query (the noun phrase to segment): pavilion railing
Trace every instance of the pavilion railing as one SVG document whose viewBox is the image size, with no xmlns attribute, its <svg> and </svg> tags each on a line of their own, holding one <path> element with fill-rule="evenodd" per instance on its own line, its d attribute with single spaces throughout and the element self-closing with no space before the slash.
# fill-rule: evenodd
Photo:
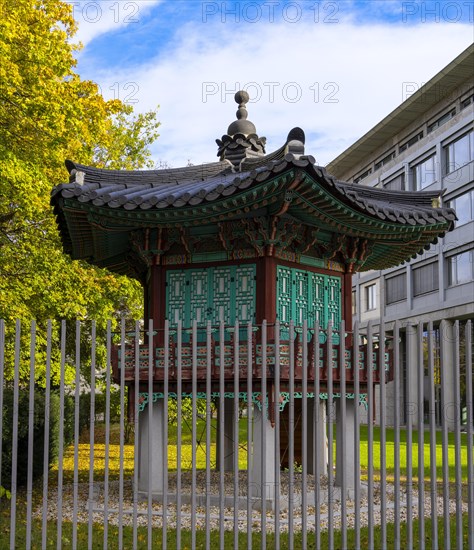
<svg viewBox="0 0 474 550">
<path fill-rule="evenodd" d="M 424 540 L 426 548 L 474 548 L 473 373 L 472 321 L 385 325 L 383 321 L 336 331 L 304 326 L 248 325 L 233 331 L 224 326 L 155 330 L 152 323 L 124 321 L 104 327 L 92 322 L 0 323 L 0 548 L 90 548 L 94 547 L 245 548 L 410 548 Z M 379 353 L 379 342 L 384 342 L 384 353 Z"/>
<path fill-rule="evenodd" d="M 153 345 L 142 343 L 146 338 L 145 331 L 139 333 L 138 340 L 131 334 L 125 346 L 117 345 L 112 347 L 112 363 L 115 382 L 120 383 L 120 368 L 125 368 L 125 382 L 135 381 L 135 359 L 138 346 L 139 364 L 139 376 L 142 381 L 147 379 L 151 352 L 153 365 L 153 376 L 155 381 L 164 381 L 164 365 L 167 362 L 169 379 L 175 382 L 177 374 L 178 350 L 177 343 L 180 339 L 181 376 L 183 380 L 192 380 L 193 349 L 195 349 L 197 366 L 197 380 L 205 380 L 207 373 L 207 356 L 210 352 L 211 378 L 219 380 L 221 365 L 224 365 L 224 379 L 233 379 L 235 375 L 235 365 L 239 364 L 239 378 L 246 379 L 249 367 L 255 380 L 262 377 L 264 352 L 261 341 L 262 327 L 249 324 L 238 326 L 204 326 L 169 328 L 154 332 Z M 354 346 L 352 332 L 345 332 L 342 345 L 340 331 L 330 329 L 332 337 L 328 340 L 328 330 L 318 327 L 267 324 L 267 331 L 273 331 L 267 340 L 265 352 L 268 379 L 274 377 L 274 367 L 277 354 L 280 362 L 280 379 L 287 381 L 290 375 L 290 362 L 294 362 L 294 379 L 300 381 L 303 377 L 303 361 L 306 353 L 306 375 L 310 383 L 315 381 L 315 369 L 319 367 L 319 380 L 322 385 L 327 384 L 330 368 L 333 382 L 337 384 L 341 378 L 341 368 L 345 368 L 345 378 L 348 385 L 354 381 L 354 349 L 358 354 L 359 383 L 366 384 L 368 380 L 368 367 L 372 368 L 372 383 L 380 383 L 379 368 L 381 347 L 378 341 L 374 344 L 372 354 L 368 353 L 366 334 L 360 334 L 358 342 Z M 385 366 L 384 381 L 390 381 L 393 377 L 393 359 L 392 340 L 388 338 L 384 342 L 383 359 Z M 275 341 L 275 331 L 279 331 L 279 347 L 277 352 Z M 303 330 L 307 335 L 307 341 L 303 343 Z M 251 335 L 247 341 L 247 329 Z M 210 337 L 206 338 L 206 332 L 210 332 Z M 162 345 L 155 345 L 158 339 Z M 250 362 L 248 355 L 249 349 L 251 354 Z"/>
</svg>

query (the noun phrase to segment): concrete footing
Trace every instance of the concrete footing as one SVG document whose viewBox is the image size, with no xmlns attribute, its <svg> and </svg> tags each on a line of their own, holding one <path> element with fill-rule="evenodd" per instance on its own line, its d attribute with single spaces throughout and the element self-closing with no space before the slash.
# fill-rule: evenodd
<svg viewBox="0 0 474 550">
<path fill-rule="evenodd" d="M 147 495 L 150 488 L 158 500 L 162 499 L 164 484 L 164 467 L 167 445 L 164 439 L 164 413 L 165 401 L 161 399 L 147 406 L 152 408 L 151 415 L 147 407 L 140 415 L 139 426 L 138 492 L 142 495 Z M 266 508 L 272 508 L 276 497 L 276 487 L 279 480 L 275 478 L 277 443 L 275 430 L 265 410 L 254 407 L 253 414 L 253 427 L 251 439 L 248 443 L 251 447 L 251 461 L 248 467 L 252 477 L 251 496 L 257 507 L 266 502 Z M 340 399 L 336 399 L 336 439 L 337 453 L 335 485 L 340 487 L 343 483 L 347 491 L 352 491 L 359 476 L 354 470 L 355 427 L 354 423 L 355 405 L 353 400 L 346 400 L 346 416 L 342 419 Z M 308 427 L 305 436 L 307 440 L 307 453 L 306 457 L 308 474 L 314 474 L 316 470 L 319 476 L 327 474 L 327 439 L 326 402 L 309 399 L 308 404 Z M 224 456 L 223 461 L 224 471 L 230 472 L 234 470 L 234 437 L 237 437 L 234 406 L 233 399 L 225 399 L 223 419 L 219 417 L 219 425 L 224 427 L 224 439 L 218 445 L 218 456 L 223 450 Z M 175 497 L 169 494 L 169 503 Z M 285 497 L 281 494 L 282 504 Z M 218 459 L 217 464 L 222 464 Z"/>
</svg>

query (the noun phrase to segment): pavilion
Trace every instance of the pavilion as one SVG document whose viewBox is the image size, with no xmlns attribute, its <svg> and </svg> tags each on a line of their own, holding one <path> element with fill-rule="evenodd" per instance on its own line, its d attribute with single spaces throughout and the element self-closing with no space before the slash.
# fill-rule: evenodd
<svg viewBox="0 0 474 550">
<path fill-rule="evenodd" d="M 266 392 L 271 406 L 275 355 L 281 359 L 279 391 L 300 390 L 305 367 L 309 392 L 314 391 L 315 378 L 326 393 L 329 377 L 336 392 L 342 364 L 349 390 L 353 376 L 351 277 L 357 271 L 379 270 L 399 264 L 420 253 L 453 227 L 455 212 L 441 206 L 439 193 L 390 191 L 336 180 L 305 151 L 305 134 L 299 127 L 290 131 L 284 145 L 267 155 L 264 140 L 247 117 L 248 94 L 239 91 L 234 97 L 238 105 L 237 118 L 218 142 L 218 162 L 175 169 L 133 171 L 100 169 L 66 161 L 70 182 L 54 187 L 51 199 L 65 252 L 75 258 L 139 280 L 143 286 L 145 318 L 153 321 L 154 378 L 153 399 L 147 393 L 148 342 L 141 347 L 140 380 L 135 379 L 133 357 L 113 359 L 115 376 L 124 367 L 132 407 L 135 383 L 145 404 L 153 402 L 156 456 L 160 457 L 166 442 L 159 440 L 165 398 L 154 398 L 163 391 L 165 366 L 170 390 L 176 391 L 179 380 L 183 392 L 190 392 L 193 386 L 192 340 L 197 338 L 194 381 L 199 391 L 206 392 L 206 369 L 211 366 L 212 389 L 217 395 L 223 366 L 226 392 L 232 391 L 236 375 L 243 392 L 251 375 L 253 393 Z M 265 433 L 265 438 L 253 437 L 254 477 L 262 489 L 271 483 L 274 475 L 275 435 L 273 413 L 265 414 L 264 406 L 255 410 L 254 433 Z M 149 433 L 147 414 L 139 417 L 141 455 L 146 458 Z M 318 324 L 324 336 L 304 343 L 297 327 Z M 344 467 L 349 485 L 354 476 L 350 455 L 338 460 L 338 471 Z M 193 325 L 214 327 L 211 340 L 189 331 Z M 146 492 L 148 484 L 145 458 L 140 460 L 139 487 Z M 158 458 L 151 490 L 161 493 Z M 367 353 L 361 361 L 360 382 L 367 383 Z M 320 394 L 307 401 L 310 409 L 325 406 Z M 221 421 L 232 430 L 232 404 Z M 257 463 L 262 453 L 269 462 L 263 469 Z M 347 415 L 352 415 L 355 404 L 347 399 Z M 318 441 L 315 448 L 321 454 L 325 442 Z M 276 335 L 274 322 L 279 322 L 282 334 Z M 262 323 L 267 322 L 267 333 L 263 336 Z M 319 366 L 314 352 L 317 339 Z M 231 457 L 232 447 L 223 451 Z M 334 332 L 328 339 L 328 325 Z M 183 330 L 178 343 L 177 329 Z"/>
</svg>

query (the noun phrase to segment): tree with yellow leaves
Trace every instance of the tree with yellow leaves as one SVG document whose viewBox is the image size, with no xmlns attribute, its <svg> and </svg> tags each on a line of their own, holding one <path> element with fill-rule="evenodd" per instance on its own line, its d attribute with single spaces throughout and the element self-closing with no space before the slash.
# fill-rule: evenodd
<svg viewBox="0 0 474 550">
<path fill-rule="evenodd" d="M 72 13 L 72 6 L 60 0 L 17 0 L 2 3 L 0 10 L 0 319 L 6 319 L 6 326 L 12 326 L 15 318 L 25 321 L 36 319 L 39 327 L 44 327 L 47 319 L 95 319 L 103 331 L 107 319 L 119 317 L 124 314 L 140 318 L 142 301 L 141 290 L 138 283 L 71 259 L 63 253 L 49 201 L 51 187 L 66 180 L 65 159 L 70 158 L 80 163 L 115 168 L 140 168 L 152 165 L 148 146 L 157 138 L 158 124 L 155 111 L 134 115 L 131 108 L 118 100 L 106 101 L 99 92 L 97 84 L 83 79 L 75 72 L 77 47 L 73 42 L 76 26 Z"/>
</svg>

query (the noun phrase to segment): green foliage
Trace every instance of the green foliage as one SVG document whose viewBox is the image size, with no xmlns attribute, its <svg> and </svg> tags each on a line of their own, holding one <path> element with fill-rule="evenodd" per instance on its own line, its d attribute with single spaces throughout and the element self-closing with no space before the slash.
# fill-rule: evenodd
<svg viewBox="0 0 474 550">
<path fill-rule="evenodd" d="M 19 392 L 17 450 L 17 486 L 26 485 L 27 479 L 29 423 L 29 392 Z M 7 387 L 4 391 L 2 445 L 2 471 L 1 482 L 6 489 L 11 489 L 13 439 L 13 390 Z M 44 455 L 45 402 L 45 395 L 36 392 L 34 402 L 33 427 L 33 459 L 32 464 L 33 480 L 43 474 Z M 60 423 L 59 410 L 59 397 L 56 393 L 52 393 L 50 402 L 49 415 L 49 465 L 57 460 L 59 445 L 59 427 Z M 71 438 L 70 428 L 65 428 L 65 434 Z M 71 440 L 70 438 L 64 443 L 69 444 Z"/>
<path fill-rule="evenodd" d="M 81 79 L 75 71 L 77 46 L 72 43 L 76 28 L 72 13 L 72 5 L 60 0 L 17 0 L 1 3 L 0 10 L 0 130 L 3 138 L 0 142 L 0 317 L 7 321 L 7 348 L 5 374 L 7 381 L 12 379 L 13 322 L 16 318 L 28 323 L 33 318 L 44 330 L 47 319 L 66 319 L 71 329 L 75 319 L 96 319 L 98 335 L 104 334 L 107 319 L 118 319 L 123 315 L 135 318 L 141 317 L 142 296 L 139 283 L 71 259 L 63 254 L 54 216 L 49 203 L 52 186 L 67 181 L 68 176 L 63 164 L 67 157 L 82 163 L 111 168 L 141 168 L 150 165 L 150 153 L 148 147 L 157 137 L 156 111 L 133 116 L 132 108 L 116 100 L 107 101 L 101 96 L 95 83 Z M 20 372 L 23 383 L 28 364 L 28 352 L 22 352 Z M 57 348 L 53 360 L 53 381 L 58 378 L 59 359 Z M 44 385 L 44 367 L 37 370 L 38 385 Z M 22 330 L 22 350 L 28 350 L 27 331 Z M 54 326 L 56 337 L 60 327 Z M 68 338 L 68 353 L 72 341 Z"/>
<path fill-rule="evenodd" d="M 193 419 L 192 408 L 192 398 L 188 397 L 182 399 L 181 404 L 181 416 L 183 425 L 192 426 Z M 170 426 L 177 426 L 178 420 L 178 404 L 176 399 L 170 399 L 167 401 L 168 415 L 168 422 Z M 205 420 L 206 416 L 206 401 L 203 399 L 196 399 L 196 413 L 198 420 Z M 216 406 L 211 402 L 211 416 L 214 412 Z"/>
</svg>

